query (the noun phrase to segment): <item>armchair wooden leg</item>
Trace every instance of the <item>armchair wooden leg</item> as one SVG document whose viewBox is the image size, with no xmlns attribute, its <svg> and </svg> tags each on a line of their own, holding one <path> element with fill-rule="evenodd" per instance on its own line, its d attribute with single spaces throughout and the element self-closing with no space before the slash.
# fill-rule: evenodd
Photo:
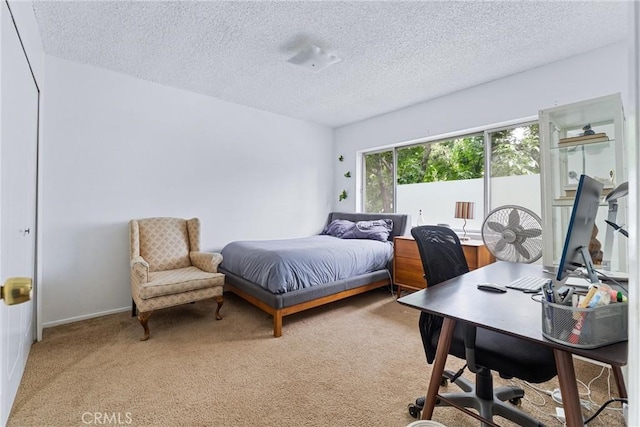
<svg viewBox="0 0 640 427">
<path fill-rule="evenodd" d="M 141 341 L 143 341 L 148 340 L 150 333 L 148 325 L 148 321 L 153 311 L 148 311 L 150 312 L 143 312 L 138 314 L 138 318 L 144 330 L 144 335 L 141 339 Z"/>
<path fill-rule="evenodd" d="M 221 294 L 220 296 L 216 296 L 215 299 L 217 303 L 217 308 L 215 313 L 216 319 L 216 320 L 220 320 L 223 318 L 222 317 L 219 312 L 224 302 L 223 296 Z"/>
<path fill-rule="evenodd" d="M 130 316 L 135 317 L 137 313 L 137 308 L 134 300 L 132 298 L 132 315 Z"/>
</svg>

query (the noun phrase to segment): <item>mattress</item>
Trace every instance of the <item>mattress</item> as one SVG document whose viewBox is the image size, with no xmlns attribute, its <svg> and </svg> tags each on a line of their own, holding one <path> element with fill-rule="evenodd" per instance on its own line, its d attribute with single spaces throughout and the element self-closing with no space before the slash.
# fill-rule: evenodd
<svg viewBox="0 0 640 427">
<path fill-rule="evenodd" d="M 279 294 L 334 282 L 367 273 L 385 269 L 393 256 L 392 243 L 368 239 L 342 239 L 326 235 L 318 235 L 302 238 L 278 240 L 237 241 L 227 244 L 221 251 L 223 257 L 222 268 L 258 285 L 272 293 Z"/>
</svg>

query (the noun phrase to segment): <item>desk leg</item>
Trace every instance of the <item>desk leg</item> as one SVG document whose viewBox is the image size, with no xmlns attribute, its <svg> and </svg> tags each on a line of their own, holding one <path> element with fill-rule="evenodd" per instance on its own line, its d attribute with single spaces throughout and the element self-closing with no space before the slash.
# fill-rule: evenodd
<svg viewBox="0 0 640 427">
<path fill-rule="evenodd" d="M 554 349 L 554 353 L 558 375 L 558 377 L 566 420 L 567 427 L 580 427 L 584 426 L 584 420 L 582 414 L 573 361 L 572 354 L 558 349 Z"/>
<path fill-rule="evenodd" d="M 449 318 L 444 318 L 443 325 L 440 334 L 433 367 L 421 419 L 424 420 L 430 420 L 432 416 L 436 402 L 437 396 L 439 389 L 453 335 L 456 321 Z"/>
<path fill-rule="evenodd" d="M 622 398 L 626 398 L 628 397 L 627 392 L 625 385 L 624 378 L 622 372 L 621 367 L 618 367 L 612 366 L 612 369 L 616 383 L 618 391 L 619 396 Z"/>
</svg>

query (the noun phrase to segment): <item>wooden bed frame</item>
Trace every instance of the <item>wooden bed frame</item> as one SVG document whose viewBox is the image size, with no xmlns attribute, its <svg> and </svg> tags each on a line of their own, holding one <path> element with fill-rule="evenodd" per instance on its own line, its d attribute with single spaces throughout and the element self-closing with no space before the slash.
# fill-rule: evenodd
<svg viewBox="0 0 640 427">
<path fill-rule="evenodd" d="M 389 261 L 388 268 L 327 284 L 298 290 L 281 294 L 274 294 L 258 285 L 227 271 L 223 267 L 219 267 L 219 272 L 225 273 L 225 289 L 234 293 L 260 309 L 273 316 L 273 329 L 274 337 L 281 337 L 283 317 L 385 286 L 390 285 L 392 281 L 391 268 L 392 260 Z M 408 221 L 407 215 L 399 214 L 375 214 L 331 212 L 327 224 L 336 219 L 343 219 L 354 221 L 381 219 L 392 219 L 394 225 L 389 237 L 390 242 L 396 236 L 405 234 Z"/>
</svg>

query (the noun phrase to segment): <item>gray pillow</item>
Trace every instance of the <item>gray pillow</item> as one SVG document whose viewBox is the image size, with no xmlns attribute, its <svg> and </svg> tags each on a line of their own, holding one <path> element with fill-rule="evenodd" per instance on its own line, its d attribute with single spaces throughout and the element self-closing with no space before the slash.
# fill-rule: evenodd
<svg viewBox="0 0 640 427">
<path fill-rule="evenodd" d="M 380 220 L 364 221 L 355 222 L 355 226 L 343 233 L 341 238 L 346 239 L 369 239 L 383 241 L 383 242 L 388 241 L 389 235 L 393 228 L 393 221 L 390 219 L 378 219 Z"/>
<path fill-rule="evenodd" d="M 342 238 L 344 235 L 355 227 L 355 223 L 348 220 L 337 219 L 332 221 L 325 227 L 321 234 L 326 235 L 330 235 L 335 237 Z"/>
</svg>

